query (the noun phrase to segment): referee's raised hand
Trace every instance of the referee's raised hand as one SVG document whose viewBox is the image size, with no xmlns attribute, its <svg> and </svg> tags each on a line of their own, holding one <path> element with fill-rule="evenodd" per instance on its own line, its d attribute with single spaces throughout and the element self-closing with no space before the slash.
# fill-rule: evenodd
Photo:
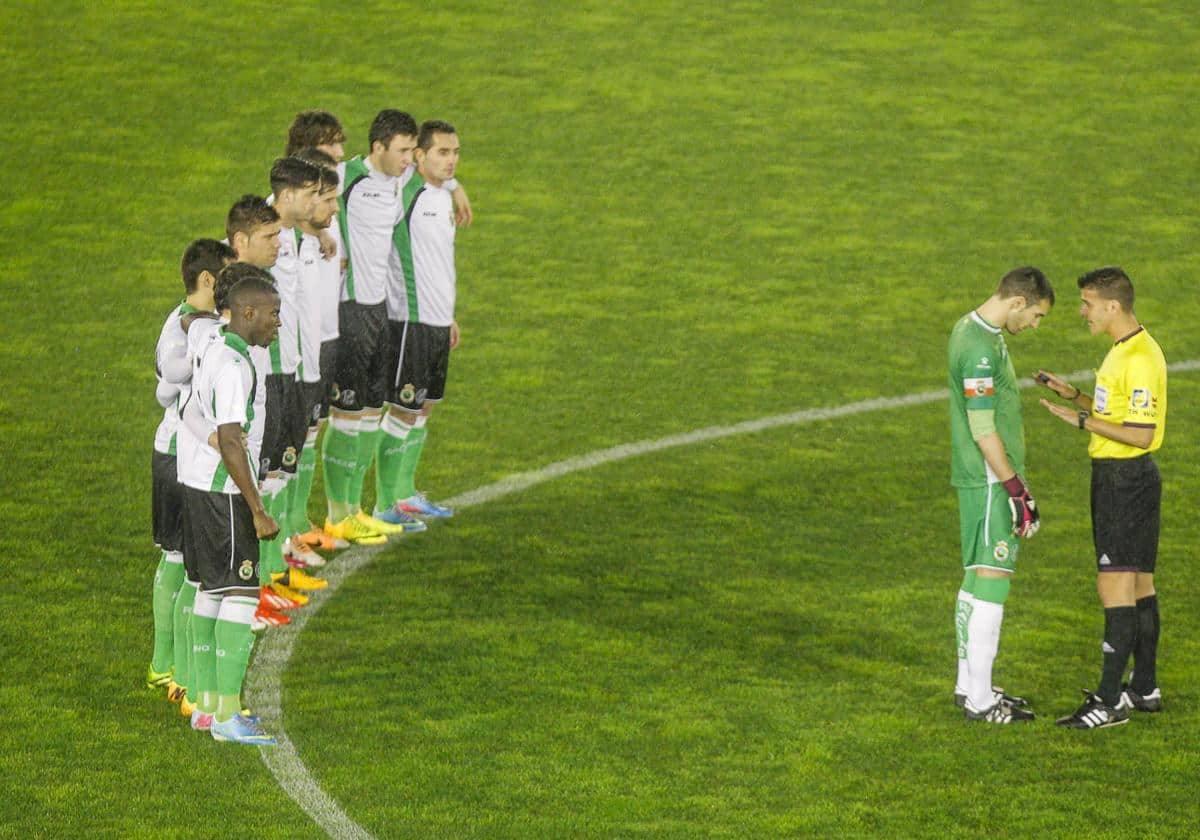
<svg viewBox="0 0 1200 840">
<path fill-rule="evenodd" d="M 1051 390 L 1064 399 L 1073 399 L 1081 393 L 1079 389 L 1054 373 L 1039 368 L 1033 375 L 1035 381 Z"/>
</svg>

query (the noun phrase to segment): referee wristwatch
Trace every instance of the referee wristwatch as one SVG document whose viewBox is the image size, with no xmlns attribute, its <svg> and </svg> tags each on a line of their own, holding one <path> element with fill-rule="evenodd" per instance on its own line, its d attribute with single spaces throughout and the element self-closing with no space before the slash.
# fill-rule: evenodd
<svg viewBox="0 0 1200 840">
<path fill-rule="evenodd" d="M 1080 410 L 1078 413 L 1078 428 L 1081 430 L 1085 430 L 1085 425 L 1086 421 L 1090 416 L 1090 411 Z"/>
</svg>

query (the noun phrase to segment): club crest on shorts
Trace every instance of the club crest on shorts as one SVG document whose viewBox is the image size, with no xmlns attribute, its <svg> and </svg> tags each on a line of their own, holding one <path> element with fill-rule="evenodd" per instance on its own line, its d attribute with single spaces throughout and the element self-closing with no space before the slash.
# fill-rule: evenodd
<svg viewBox="0 0 1200 840">
<path fill-rule="evenodd" d="M 254 575 L 254 566 L 252 561 L 247 559 L 243 560 L 238 570 L 238 577 L 244 581 L 248 581 L 252 579 Z"/>
<path fill-rule="evenodd" d="M 417 396 L 415 386 L 408 382 L 399 393 L 400 402 L 411 403 L 415 401 Z"/>
<path fill-rule="evenodd" d="M 353 389 L 346 389 L 339 392 L 339 400 L 344 405 L 351 405 L 354 403 L 356 394 Z"/>
<path fill-rule="evenodd" d="M 996 543 L 993 554 L 995 560 L 1001 562 L 1007 560 L 1010 554 L 1010 549 L 1007 541 L 1001 540 Z"/>
<path fill-rule="evenodd" d="M 295 447 L 288 446 L 281 457 L 281 461 L 284 466 L 290 467 L 295 465 L 297 461 L 297 455 Z"/>
</svg>

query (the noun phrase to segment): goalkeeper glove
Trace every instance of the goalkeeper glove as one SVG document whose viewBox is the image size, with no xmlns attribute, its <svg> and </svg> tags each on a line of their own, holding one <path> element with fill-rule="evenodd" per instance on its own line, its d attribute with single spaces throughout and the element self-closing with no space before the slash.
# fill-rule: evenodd
<svg viewBox="0 0 1200 840">
<path fill-rule="evenodd" d="M 1027 487 L 1017 474 L 1002 483 L 1009 496 L 1009 504 L 1012 516 L 1013 532 L 1017 537 L 1026 538 L 1034 536 L 1040 527 L 1040 516 L 1036 502 L 1032 497 Z"/>
</svg>

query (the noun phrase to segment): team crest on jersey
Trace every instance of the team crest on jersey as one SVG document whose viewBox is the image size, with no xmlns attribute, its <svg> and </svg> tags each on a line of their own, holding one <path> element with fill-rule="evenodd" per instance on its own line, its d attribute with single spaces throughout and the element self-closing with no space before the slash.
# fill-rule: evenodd
<svg viewBox="0 0 1200 840">
<path fill-rule="evenodd" d="M 1151 395 L 1149 389 L 1137 388 L 1132 391 L 1130 403 L 1132 408 L 1137 409 L 1142 409 L 1149 408 L 1151 404 Z"/>
<path fill-rule="evenodd" d="M 245 582 L 251 580 L 254 575 L 254 566 L 252 560 L 247 559 L 243 560 L 238 570 L 238 577 Z"/>
<path fill-rule="evenodd" d="M 281 457 L 282 464 L 289 467 L 294 466 L 297 461 L 297 455 L 295 447 L 288 446 Z"/>
<path fill-rule="evenodd" d="M 1001 562 L 1007 560 L 1010 554 L 1010 549 L 1008 543 L 1003 540 L 997 542 L 994 548 L 993 555 L 995 560 Z"/>
<path fill-rule="evenodd" d="M 401 403 L 413 403 L 416 399 L 417 395 L 414 384 L 409 383 L 404 386 L 399 395 Z"/>
</svg>

